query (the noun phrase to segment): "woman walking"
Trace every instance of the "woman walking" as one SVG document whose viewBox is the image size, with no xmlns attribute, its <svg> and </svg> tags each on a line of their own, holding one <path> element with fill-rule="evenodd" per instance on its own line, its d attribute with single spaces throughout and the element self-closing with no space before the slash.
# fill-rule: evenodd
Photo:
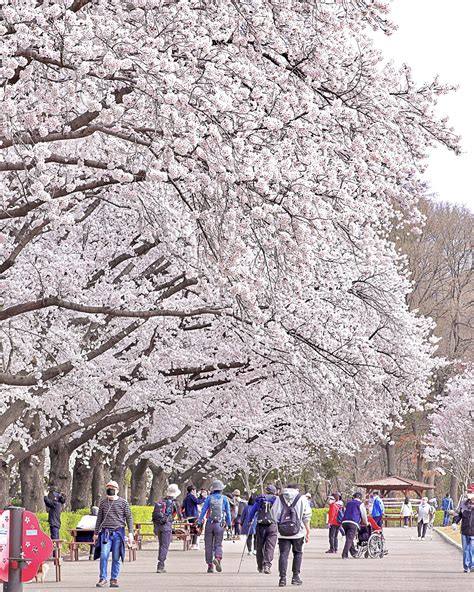
<svg viewBox="0 0 474 592">
<path fill-rule="evenodd" d="M 407 529 L 409 525 L 409 521 L 413 515 L 413 510 L 412 505 L 408 496 L 406 496 L 401 506 L 400 512 L 400 516 L 402 517 L 404 522 L 403 527 Z"/>
</svg>

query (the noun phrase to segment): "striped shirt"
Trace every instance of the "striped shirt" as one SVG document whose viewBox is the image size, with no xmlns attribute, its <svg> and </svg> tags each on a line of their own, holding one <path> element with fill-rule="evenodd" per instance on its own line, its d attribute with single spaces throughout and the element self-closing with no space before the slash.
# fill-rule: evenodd
<svg viewBox="0 0 474 592">
<path fill-rule="evenodd" d="M 133 533 L 133 521 L 130 507 L 128 503 L 124 498 L 118 497 L 117 499 L 111 500 L 104 498 L 100 501 L 99 508 L 95 530 L 95 534 L 97 534 L 102 530 L 106 529 L 115 530 L 127 526 L 130 533 Z"/>
</svg>

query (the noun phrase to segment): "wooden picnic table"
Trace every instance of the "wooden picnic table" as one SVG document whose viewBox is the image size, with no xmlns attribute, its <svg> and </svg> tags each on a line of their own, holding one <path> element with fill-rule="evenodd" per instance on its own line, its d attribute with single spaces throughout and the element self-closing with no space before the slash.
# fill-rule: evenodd
<svg viewBox="0 0 474 592">
<path fill-rule="evenodd" d="M 186 520 L 177 520 L 172 522 L 172 532 L 174 537 L 178 540 L 183 541 L 183 551 L 189 551 L 191 539 L 191 523 Z M 149 537 L 156 538 L 155 532 L 143 532 L 143 527 L 153 526 L 153 522 L 148 521 L 146 522 L 139 522 L 135 523 L 136 534 L 135 536 L 138 549 L 142 551 L 143 537 Z"/>
<path fill-rule="evenodd" d="M 81 545 L 85 545 L 89 546 L 89 558 L 91 558 L 93 553 L 93 548 L 95 544 L 92 539 L 95 532 L 95 529 L 80 529 L 77 528 L 69 530 L 72 540 L 68 543 L 69 547 L 69 557 L 71 561 L 79 561 L 79 549 Z M 129 561 L 136 561 L 137 532 L 135 532 L 135 544 L 132 546 L 126 544 L 126 548 L 128 548 L 129 554 Z M 86 534 L 87 538 L 91 539 L 90 541 L 86 540 L 79 540 L 83 538 L 80 534 Z"/>
</svg>

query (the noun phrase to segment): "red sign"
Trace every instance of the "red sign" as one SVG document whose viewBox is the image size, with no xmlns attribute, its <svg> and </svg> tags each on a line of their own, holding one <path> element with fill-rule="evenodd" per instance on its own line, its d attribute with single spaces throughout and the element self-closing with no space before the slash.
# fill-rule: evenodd
<svg viewBox="0 0 474 592">
<path fill-rule="evenodd" d="M 21 575 L 21 581 L 26 582 L 30 581 L 36 576 L 39 566 L 49 558 L 51 557 L 53 549 L 53 544 L 49 536 L 44 533 L 41 529 L 36 515 L 29 511 L 24 511 L 23 516 L 22 543 L 24 557 L 27 561 Z"/>
<path fill-rule="evenodd" d="M 9 566 L 8 562 L 9 556 L 9 530 L 10 510 L 5 510 L 0 512 L 0 581 L 7 582 L 8 580 L 8 576 Z"/>
</svg>

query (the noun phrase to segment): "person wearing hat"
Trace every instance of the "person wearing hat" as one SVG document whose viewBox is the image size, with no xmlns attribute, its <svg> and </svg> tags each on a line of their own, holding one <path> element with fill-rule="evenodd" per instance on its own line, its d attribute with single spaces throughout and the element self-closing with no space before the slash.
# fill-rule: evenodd
<svg viewBox="0 0 474 592">
<path fill-rule="evenodd" d="M 172 538 L 172 522 L 175 515 L 181 520 L 181 514 L 179 505 L 176 499 L 181 492 L 176 484 L 170 484 L 167 489 L 166 495 L 163 499 L 156 502 L 153 510 L 152 519 L 154 527 L 154 533 L 158 538 L 159 547 L 158 554 L 157 573 L 166 573 L 165 564 L 170 545 Z"/>
<path fill-rule="evenodd" d="M 96 587 L 105 587 L 107 583 L 107 569 L 109 556 L 112 552 L 112 562 L 110 587 L 119 588 L 118 579 L 121 567 L 120 560 L 124 562 L 125 554 L 125 525 L 129 533 L 128 538 L 130 546 L 134 542 L 133 529 L 133 521 L 130 506 L 124 498 L 118 496 L 119 487 L 116 481 L 108 481 L 105 489 L 106 495 L 100 502 L 95 529 L 94 540 L 95 544 L 94 559 L 100 558 L 100 576 Z"/>
<path fill-rule="evenodd" d="M 208 567 L 207 572 L 213 574 L 215 566 L 217 572 L 222 572 L 222 567 L 224 526 L 231 528 L 232 521 L 229 501 L 227 497 L 223 495 L 224 485 L 221 480 L 214 480 L 211 486 L 211 493 L 206 499 L 203 505 L 198 521 L 198 527 L 201 527 L 205 518 L 207 518 L 204 535 L 205 543 L 205 559 Z"/>
<path fill-rule="evenodd" d="M 470 484 L 465 495 L 467 499 L 463 500 L 455 514 L 452 526 L 453 530 L 456 530 L 458 522 L 461 522 L 461 534 L 463 553 L 463 567 L 465 573 L 470 573 L 474 568 L 474 484 Z"/>
<path fill-rule="evenodd" d="M 343 502 L 339 499 L 339 495 L 336 493 L 332 493 L 328 498 L 329 507 L 327 517 L 327 523 L 329 530 L 329 550 L 325 553 L 335 554 L 338 550 L 338 533 L 341 525 L 340 518 L 341 518 L 340 513 L 343 508 Z"/>
<path fill-rule="evenodd" d="M 256 515 L 256 556 L 258 573 L 271 574 L 271 568 L 278 537 L 278 532 L 277 525 L 272 515 L 272 507 L 275 501 L 277 491 L 274 485 L 268 484 L 265 489 L 265 493 L 256 497 L 255 502 L 249 511 L 248 520 L 251 524 Z"/>
</svg>

